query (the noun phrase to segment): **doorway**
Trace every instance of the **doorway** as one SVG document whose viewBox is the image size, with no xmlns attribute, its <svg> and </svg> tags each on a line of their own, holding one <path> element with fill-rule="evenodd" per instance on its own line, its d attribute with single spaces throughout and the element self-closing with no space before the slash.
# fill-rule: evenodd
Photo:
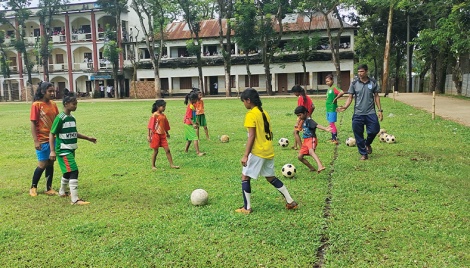
<svg viewBox="0 0 470 268">
<path fill-rule="evenodd" d="M 218 77 L 216 76 L 211 76 L 209 79 L 210 91 L 210 95 L 218 95 Z"/>
<path fill-rule="evenodd" d="M 278 94 L 287 94 L 288 90 L 288 83 L 287 74 L 285 73 L 279 73 L 281 74 L 277 74 L 278 82 Z"/>
</svg>

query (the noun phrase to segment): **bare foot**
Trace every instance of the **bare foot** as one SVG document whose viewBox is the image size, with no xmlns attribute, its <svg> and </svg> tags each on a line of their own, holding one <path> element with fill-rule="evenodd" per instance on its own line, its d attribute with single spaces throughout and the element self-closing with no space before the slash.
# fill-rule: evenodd
<svg viewBox="0 0 470 268">
<path fill-rule="evenodd" d="M 298 149 L 296 146 L 292 146 L 291 149 L 295 150 L 299 150 Z"/>
<path fill-rule="evenodd" d="M 175 169 L 179 169 L 181 167 L 174 165 L 170 165 L 171 168 Z"/>
<path fill-rule="evenodd" d="M 317 172 L 318 174 L 322 172 L 322 171 L 326 169 L 325 167 L 320 167 L 322 168 L 319 168 Z"/>
<path fill-rule="evenodd" d="M 153 165 L 152 170 L 156 170 L 158 169 L 154 166 Z"/>
<path fill-rule="evenodd" d="M 201 152 L 196 155 L 200 156 L 204 156 L 206 154 Z"/>
<path fill-rule="evenodd" d="M 309 170 L 311 171 L 309 172 L 313 172 L 317 170 L 314 168 Z"/>
</svg>

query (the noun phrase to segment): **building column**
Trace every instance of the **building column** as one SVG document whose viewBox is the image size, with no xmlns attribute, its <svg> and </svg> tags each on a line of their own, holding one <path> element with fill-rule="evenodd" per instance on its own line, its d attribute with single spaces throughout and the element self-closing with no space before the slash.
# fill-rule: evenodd
<svg viewBox="0 0 470 268">
<path fill-rule="evenodd" d="M 67 57 L 68 65 L 67 63 L 68 69 L 68 70 L 69 90 L 73 92 L 75 91 L 74 88 L 73 67 L 72 58 L 70 35 L 71 37 L 70 24 L 69 15 L 67 12 L 65 15 L 65 24 L 66 30 L 65 28 L 66 36 L 66 41 Z"/>
<path fill-rule="evenodd" d="M 46 36 L 45 29 L 43 24 L 40 24 L 40 35 L 41 37 Z M 41 80 L 45 81 L 46 79 L 46 75 L 43 71 L 43 79 Z M 43 61 L 40 59 L 40 62 L 37 63 L 39 69 L 39 64 Z M 48 67 L 53 63 L 48 62 L 49 66 Z M 43 45 L 41 44 L 40 44 L 41 46 Z M 48 70 L 50 70 L 49 67 Z"/>
<path fill-rule="evenodd" d="M 316 92 L 318 89 L 317 73 L 316 72 L 312 72 L 311 75 L 311 86 L 312 90 Z"/>
<path fill-rule="evenodd" d="M 23 73 L 23 58 L 21 53 L 19 51 L 17 54 L 17 66 L 19 77 L 19 86 L 20 84 L 19 93 L 19 99 L 21 99 L 21 95 L 24 90 L 24 82 L 25 84 Z M 16 29 L 20 29 L 17 19 L 15 19 L 15 25 Z M 27 102 L 28 100 L 28 96 L 29 92 L 25 92 L 25 98 Z M 15 30 L 16 39 L 18 40 L 20 37 L 20 36 Z"/>
<path fill-rule="evenodd" d="M 239 75 L 237 75 L 239 74 L 235 75 L 235 85 L 237 93 L 237 95 L 238 97 L 240 92 L 239 83 Z"/>
<path fill-rule="evenodd" d="M 93 57 L 92 55 L 93 61 L 93 70 L 96 74 L 98 72 L 99 68 L 99 64 L 98 53 L 97 44 L 96 31 L 97 29 L 96 24 L 96 20 L 94 11 L 92 9 L 91 13 L 92 33 L 92 49 Z"/>
<path fill-rule="evenodd" d="M 171 50 L 170 47 L 167 46 L 166 48 L 167 52 L 167 58 L 170 58 L 171 56 L 170 52 L 171 54 Z"/>
<path fill-rule="evenodd" d="M 239 55 L 238 50 L 238 45 L 239 44 L 235 43 L 235 49 L 234 47 L 235 51 L 235 55 Z"/>
<path fill-rule="evenodd" d="M 274 93 L 278 91 L 277 86 L 277 75 L 276 73 L 272 73 L 271 76 L 271 80 L 272 92 Z"/>
<path fill-rule="evenodd" d="M 173 81 L 172 77 L 168 77 L 168 82 L 169 90 L 168 88 L 169 94 L 170 98 L 173 94 L 173 86 L 172 79 Z"/>
</svg>

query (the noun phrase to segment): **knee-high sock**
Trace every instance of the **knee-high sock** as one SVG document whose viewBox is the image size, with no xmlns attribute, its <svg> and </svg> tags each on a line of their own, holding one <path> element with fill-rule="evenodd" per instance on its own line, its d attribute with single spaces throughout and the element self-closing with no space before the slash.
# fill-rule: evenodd
<svg viewBox="0 0 470 268">
<path fill-rule="evenodd" d="M 71 195 L 71 200 L 73 203 L 77 201 L 79 199 L 78 194 L 78 180 L 76 179 L 70 179 L 69 182 L 70 191 Z"/>
<path fill-rule="evenodd" d="M 285 197 L 287 203 L 290 203 L 294 201 L 290 195 L 287 189 L 282 182 L 282 181 L 277 178 L 274 178 L 273 181 L 269 182 Z"/>
<path fill-rule="evenodd" d="M 337 130 L 336 126 L 334 122 L 330 122 L 330 124 L 329 124 L 332 129 L 332 139 L 335 140 L 337 139 Z"/>
<path fill-rule="evenodd" d="M 244 203 L 244 208 L 246 209 L 250 209 L 251 207 L 251 185 L 250 180 L 246 181 L 242 181 L 242 192 Z"/>
<path fill-rule="evenodd" d="M 47 166 L 45 170 L 46 182 L 46 191 L 49 191 L 52 187 L 53 178 L 54 170 L 54 166 L 52 165 L 48 166 Z"/>
<path fill-rule="evenodd" d="M 40 168 L 38 167 L 37 167 L 34 172 L 33 174 L 31 188 L 37 188 L 37 185 L 44 171 L 45 170 Z"/>
<path fill-rule="evenodd" d="M 65 195 L 66 191 L 66 189 L 69 183 L 69 179 L 62 177 L 61 182 L 61 186 L 59 191 L 59 195 Z"/>
</svg>

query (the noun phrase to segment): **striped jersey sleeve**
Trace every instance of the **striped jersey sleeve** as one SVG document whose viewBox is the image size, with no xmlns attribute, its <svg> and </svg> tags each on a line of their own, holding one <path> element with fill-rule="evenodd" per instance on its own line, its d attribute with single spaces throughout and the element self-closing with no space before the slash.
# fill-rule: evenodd
<svg viewBox="0 0 470 268">
<path fill-rule="evenodd" d="M 68 115 L 62 112 L 55 118 L 51 129 L 51 133 L 55 135 L 56 139 L 55 150 L 57 155 L 66 155 L 74 152 L 78 148 L 77 143 L 77 137 L 78 135 L 76 127 L 76 121 L 73 115 Z"/>
</svg>

